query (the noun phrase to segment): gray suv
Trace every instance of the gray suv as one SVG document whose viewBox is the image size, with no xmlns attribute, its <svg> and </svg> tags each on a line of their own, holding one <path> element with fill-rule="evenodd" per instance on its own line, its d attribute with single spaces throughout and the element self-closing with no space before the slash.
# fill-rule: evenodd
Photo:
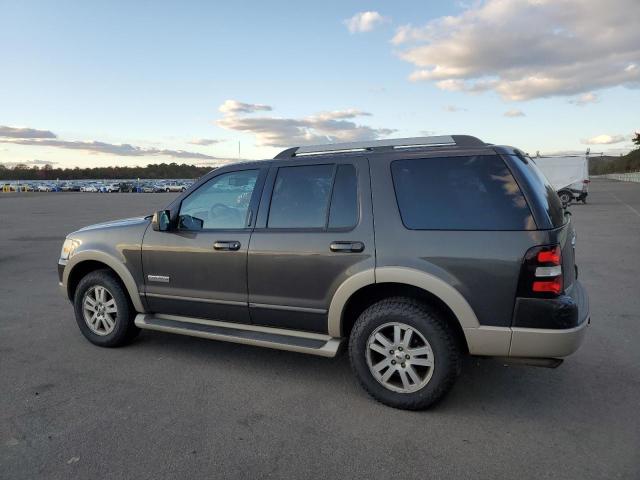
<svg viewBox="0 0 640 480">
<path fill-rule="evenodd" d="M 131 341 L 142 328 L 331 357 L 347 344 L 353 371 L 364 388 L 377 400 L 397 408 L 422 409 L 437 401 L 450 389 L 458 375 L 464 355 L 495 356 L 531 364 L 556 365 L 579 347 L 590 319 L 587 295 L 578 281 L 574 257 L 576 236 L 568 213 L 533 161 L 516 148 L 487 144 L 472 136 L 456 135 L 291 148 L 280 153 L 273 160 L 235 164 L 211 171 L 155 215 L 89 226 L 67 236 L 59 260 L 60 289 L 73 302 L 77 324 L 87 339 L 98 346 L 115 347 Z"/>
</svg>

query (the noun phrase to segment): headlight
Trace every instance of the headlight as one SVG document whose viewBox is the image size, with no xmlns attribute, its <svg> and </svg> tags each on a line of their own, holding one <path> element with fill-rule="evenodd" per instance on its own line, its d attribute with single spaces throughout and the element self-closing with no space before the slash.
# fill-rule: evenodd
<svg viewBox="0 0 640 480">
<path fill-rule="evenodd" d="M 80 241 L 73 239 L 67 238 L 64 242 L 62 248 L 60 256 L 61 260 L 67 260 L 72 255 L 76 248 L 80 245 Z"/>
</svg>

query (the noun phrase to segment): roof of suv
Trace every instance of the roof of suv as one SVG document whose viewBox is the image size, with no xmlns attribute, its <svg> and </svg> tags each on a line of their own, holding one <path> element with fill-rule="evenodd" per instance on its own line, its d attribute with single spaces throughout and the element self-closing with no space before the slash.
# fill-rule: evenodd
<svg viewBox="0 0 640 480">
<path fill-rule="evenodd" d="M 449 151 L 454 150 L 473 150 L 486 149 L 492 153 L 507 154 L 520 153 L 518 149 L 508 146 L 496 145 L 485 142 L 475 136 L 465 135 L 439 135 L 437 136 L 401 138 L 341 143 L 333 143 L 318 145 L 307 145 L 289 148 L 282 151 L 270 160 L 255 160 L 225 165 L 225 171 L 229 167 L 241 164 L 246 167 L 258 164 L 263 165 L 275 160 L 291 160 L 297 158 L 321 157 L 327 155 L 365 155 L 375 153 L 406 151 L 413 152 L 432 152 L 445 149 Z"/>
<path fill-rule="evenodd" d="M 387 151 L 391 151 L 397 149 L 421 149 L 439 147 L 456 147 L 475 148 L 488 146 L 489 145 L 476 137 L 465 135 L 438 135 L 440 136 L 417 137 L 377 140 L 359 142 L 337 143 L 294 147 L 284 150 L 274 157 L 274 159 L 284 159 L 303 156 L 344 153 L 365 153 Z"/>
</svg>

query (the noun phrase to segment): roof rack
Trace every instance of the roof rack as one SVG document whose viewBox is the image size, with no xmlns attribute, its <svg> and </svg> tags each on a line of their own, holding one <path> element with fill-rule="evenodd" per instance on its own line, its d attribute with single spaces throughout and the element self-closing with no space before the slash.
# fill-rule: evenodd
<svg viewBox="0 0 640 480">
<path fill-rule="evenodd" d="M 477 147 L 486 145 L 486 143 L 475 137 L 466 135 L 439 135 L 441 136 L 417 137 L 366 141 L 362 142 L 335 143 L 320 145 L 314 145 L 294 147 L 284 150 L 274 157 L 275 159 L 290 158 L 298 156 L 302 156 L 319 155 L 331 153 L 346 153 L 409 148 L 422 147 L 451 146 Z"/>
</svg>

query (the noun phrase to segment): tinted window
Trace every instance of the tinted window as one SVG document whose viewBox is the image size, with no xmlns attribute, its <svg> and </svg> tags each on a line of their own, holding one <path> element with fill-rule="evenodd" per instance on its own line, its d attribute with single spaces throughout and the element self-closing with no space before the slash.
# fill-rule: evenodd
<svg viewBox="0 0 640 480">
<path fill-rule="evenodd" d="M 535 223 L 524 197 L 503 160 L 497 156 L 463 156 L 394 161 L 391 167 L 398 204 L 404 225 L 410 229 L 461 230 L 535 230 Z"/>
<path fill-rule="evenodd" d="M 268 228 L 324 228 L 327 220 L 327 212 L 335 165 L 315 165 L 310 166 L 282 167 L 278 169 L 271 201 L 268 223 Z"/>
<path fill-rule="evenodd" d="M 551 222 L 554 227 L 558 227 L 564 224 L 564 213 L 562 203 L 557 194 L 546 177 L 535 163 L 529 157 L 524 169 L 523 169 L 528 178 L 529 182 L 534 190 L 537 199 L 541 202 L 550 218 Z"/>
<path fill-rule="evenodd" d="M 356 225 L 358 218 L 358 209 L 357 180 L 356 171 L 353 165 L 347 164 L 338 166 L 334 183 L 329 220 L 329 228 L 350 228 Z"/>
<path fill-rule="evenodd" d="M 223 174 L 210 180 L 186 198 L 182 203 L 180 211 L 180 228 L 185 230 L 214 229 L 226 229 L 245 228 L 246 224 L 249 205 L 258 175 L 259 170 L 247 170 Z"/>
</svg>

